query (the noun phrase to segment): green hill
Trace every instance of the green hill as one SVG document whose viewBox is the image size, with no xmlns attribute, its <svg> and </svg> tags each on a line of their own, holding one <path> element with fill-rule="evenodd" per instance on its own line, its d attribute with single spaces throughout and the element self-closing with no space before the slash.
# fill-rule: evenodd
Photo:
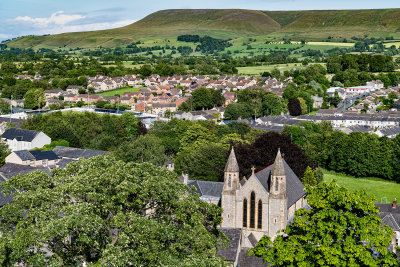
<svg viewBox="0 0 400 267">
<path fill-rule="evenodd" d="M 164 10 L 153 13 L 143 19 L 125 27 L 107 30 L 88 32 L 71 33 L 43 36 L 27 36 L 18 38 L 7 43 L 10 47 L 29 48 L 54 48 L 63 47 L 70 48 L 81 47 L 86 48 L 101 47 L 113 47 L 139 40 L 174 38 L 178 35 L 185 34 L 192 34 L 209 35 L 216 38 L 235 38 L 255 36 L 261 36 L 279 39 L 283 37 L 289 37 L 293 39 L 322 40 L 330 36 L 340 38 L 349 38 L 353 36 L 362 36 L 366 34 L 377 37 L 384 36 L 400 37 L 400 9 L 358 10 L 303 11 L 263 11 L 227 9 L 225 10 L 198 9 L 196 10 Z"/>
</svg>

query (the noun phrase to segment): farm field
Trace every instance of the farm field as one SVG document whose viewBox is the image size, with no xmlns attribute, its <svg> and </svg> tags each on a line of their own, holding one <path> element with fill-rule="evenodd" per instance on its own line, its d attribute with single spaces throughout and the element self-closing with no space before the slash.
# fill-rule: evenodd
<svg viewBox="0 0 400 267">
<path fill-rule="evenodd" d="M 268 71 L 269 72 L 275 69 L 277 69 L 282 72 L 287 71 L 289 71 L 295 69 L 302 69 L 306 67 L 301 64 L 302 63 L 291 63 L 287 64 L 280 64 L 268 65 L 258 66 L 242 67 L 238 67 L 238 74 L 249 75 L 259 75 L 264 72 Z M 325 65 L 324 63 L 320 63 L 318 64 Z"/>
<path fill-rule="evenodd" d="M 400 197 L 400 184 L 393 182 L 388 181 L 378 178 L 369 177 L 361 178 L 357 178 L 349 175 L 337 173 L 330 171 L 324 170 L 324 182 L 330 182 L 335 179 L 339 185 L 344 186 L 348 188 L 352 191 L 361 190 L 365 190 L 367 193 L 375 196 L 376 202 L 391 203 L 394 197 Z"/>
<path fill-rule="evenodd" d="M 117 94 L 119 94 L 121 96 L 126 92 L 136 92 L 144 87 L 137 88 L 129 87 L 124 87 L 126 88 L 121 88 L 113 90 L 103 92 L 99 93 L 96 93 L 96 95 L 107 96 L 113 96 Z"/>
</svg>

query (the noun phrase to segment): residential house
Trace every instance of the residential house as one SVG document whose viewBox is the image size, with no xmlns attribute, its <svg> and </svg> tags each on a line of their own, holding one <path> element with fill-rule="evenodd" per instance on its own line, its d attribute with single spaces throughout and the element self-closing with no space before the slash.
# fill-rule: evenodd
<svg viewBox="0 0 400 267">
<path fill-rule="evenodd" d="M 10 150 L 12 151 L 25 150 L 29 150 L 35 148 L 41 148 L 45 145 L 51 143 L 51 138 L 42 132 L 40 131 L 26 130 L 14 128 L 8 128 L 2 135 L 2 140 L 8 144 Z"/>
<path fill-rule="evenodd" d="M 177 109 L 176 104 L 177 103 L 153 103 L 152 106 L 152 111 L 158 113 L 162 113 L 164 114 L 167 110 L 172 112 L 176 112 Z"/>
<path fill-rule="evenodd" d="M 312 96 L 313 101 L 314 99 L 313 108 L 321 108 L 323 103 L 323 98 L 321 97 L 316 96 Z"/>
<path fill-rule="evenodd" d="M 23 150 L 13 152 L 5 158 L 5 163 L 10 163 L 24 165 L 28 165 L 32 167 L 46 167 L 55 168 L 57 163 L 61 159 L 52 151 L 45 151 L 35 150 L 33 151 Z"/>
<path fill-rule="evenodd" d="M 121 97 L 120 100 L 121 103 L 124 104 L 129 105 L 133 105 L 135 103 L 135 99 L 132 97 Z"/>
<path fill-rule="evenodd" d="M 66 88 L 66 92 L 70 94 L 75 94 L 75 95 L 79 93 L 79 89 L 83 88 L 81 87 L 83 86 L 74 85 L 70 85 Z"/>
</svg>

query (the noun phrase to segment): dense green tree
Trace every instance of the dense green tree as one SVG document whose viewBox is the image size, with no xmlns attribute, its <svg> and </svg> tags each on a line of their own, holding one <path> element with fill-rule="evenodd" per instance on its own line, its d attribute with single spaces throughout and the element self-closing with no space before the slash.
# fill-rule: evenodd
<svg viewBox="0 0 400 267">
<path fill-rule="evenodd" d="M 14 201 L 0 208 L 0 230 L 2 234 L 0 238 L 1 264 L 4 266 L 18 264 L 37 266 L 49 265 L 54 266 L 104 265 L 127 266 L 158 266 L 162 265 L 189 266 L 200 264 L 207 266 L 221 265 L 223 261 L 216 256 L 218 244 L 226 238 L 217 228 L 222 219 L 221 214 L 222 210 L 217 206 L 200 200 L 197 194 L 187 194 L 188 187 L 178 181 L 176 174 L 150 164 L 125 163 L 105 155 L 69 164 L 66 169 L 53 169 L 51 178 L 45 172 L 38 171 L 22 176 L 16 176 L 2 184 L 5 193 L 14 194 Z"/>
<path fill-rule="evenodd" d="M 0 113 L 3 114 L 9 114 L 11 110 L 10 105 L 10 103 L 6 101 L 1 99 L 0 102 Z"/>
<path fill-rule="evenodd" d="M 225 153 L 227 148 L 223 144 L 215 143 L 203 143 L 196 147 L 185 147 L 182 151 L 178 153 L 174 161 L 175 163 L 175 169 L 177 173 L 183 173 L 188 174 L 191 179 L 199 180 L 216 181 L 223 181 L 223 172 L 226 161 Z"/>
<path fill-rule="evenodd" d="M 40 107 L 44 107 L 46 103 L 46 100 L 43 89 L 32 89 L 27 92 L 26 93 L 24 97 L 24 108 L 29 109 L 36 109 Z"/>
<path fill-rule="evenodd" d="M 309 185 L 313 186 L 317 184 L 317 181 L 314 174 L 313 170 L 308 166 L 304 174 L 304 175 L 301 180 L 304 183 L 302 184 Z"/>
<path fill-rule="evenodd" d="M 209 109 L 216 106 L 221 106 L 224 104 L 225 100 L 224 96 L 221 93 L 221 91 L 212 88 L 208 88 L 202 87 L 193 91 L 192 96 L 190 100 L 191 102 L 191 106 L 192 106 L 194 110 Z"/>
<path fill-rule="evenodd" d="M 272 243 L 268 236 L 264 236 L 250 252 L 275 266 L 398 266 L 399 262 L 395 254 L 388 250 L 393 233 L 390 227 L 382 225 L 381 219 L 378 215 L 379 211 L 375 205 L 373 197 L 367 195 L 365 191 L 361 191 L 353 193 L 333 182 L 329 184 L 321 183 L 316 187 L 307 187 L 307 201 L 311 209 L 301 209 L 296 212 L 293 222 L 286 227 L 282 235 L 278 235 Z"/>
<path fill-rule="evenodd" d="M 132 162 L 141 163 L 148 162 L 153 164 L 157 166 L 163 166 L 167 163 L 167 158 L 165 155 L 165 149 L 162 144 L 160 139 L 155 136 L 149 135 L 145 135 L 143 136 L 139 136 L 136 140 L 132 141 L 128 141 L 123 143 L 117 148 L 115 152 L 115 156 L 119 159 L 125 162 Z"/>
<path fill-rule="evenodd" d="M 69 142 L 72 147 L 107 150 L 117 147 L 122 143 L 128 140 L 134 140 L 138 135 L 142 135 L 146 133 L 146 129 L 138 120 L 133 113 L 125 113 L 121 116 L 105 115 L 87 112 L 79 113 L 59 112 L 55 112 L 49 114 L 34 116 L 27 119 L 21 126 L 26 129 L 43 131 L 54 140 L 65 140 Z"/>
<path fill-rule="evenodd" d="M 252 118 L 253 113 L 251 108 L 249 104 L 245 103 L 230 103 L 232 104 L 228 104 L 224 112 L 224 119 L 227 120 L 236 120 L 240 118 L 243 119 Z"/>
<path fill-rule="evenodd" d="M 0 141 L 0 166 L 3 166 L 5 163 L 5 159 L 11 152 L 11 151 L 8 146 L 8 144 L 2 141 Z"/>
<path fill-rule="evenodd" d="M 297 88 L 295 84 L 291 83 L 287 85 L 282 95 L 282 97 L 286 99 L 287 100 L 294 99 L 292 98 L 297 98 L 298 94 L 299 93 Z"/>
<path fill-rule="evenodd" d="M 263 114 L 266 115 L 279 115 L 283 112 L 287 112 L 286 106 L 283 99 L 277 95 L 273 93 L 265 93 L 263 97 L 263 103 L 262 101 L 263 109 Z"/>
</svg>

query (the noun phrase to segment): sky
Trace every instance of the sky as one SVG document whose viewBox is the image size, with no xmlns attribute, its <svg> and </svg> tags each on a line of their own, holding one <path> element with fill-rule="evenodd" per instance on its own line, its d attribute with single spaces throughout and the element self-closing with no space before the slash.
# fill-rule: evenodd
<svg viewBox="0 0 400 267">
<path fill-rule="evenodd" d="M 39 35 L 115 28 L 130 24 L 156 11 L 166 9 L 188 9 L 207 8 L 228 9 L 235 8 L 259 10 L 312 10 L 339 9 L 366 9 L 389 8 L 400 8 L 400 0 L 280 0 L 205 0 L 199 1 L 177 0 L 172 1 L 166 0 L 44 0 L 0 0 L 0 41 L 26 35 Z"/>
</svg>

